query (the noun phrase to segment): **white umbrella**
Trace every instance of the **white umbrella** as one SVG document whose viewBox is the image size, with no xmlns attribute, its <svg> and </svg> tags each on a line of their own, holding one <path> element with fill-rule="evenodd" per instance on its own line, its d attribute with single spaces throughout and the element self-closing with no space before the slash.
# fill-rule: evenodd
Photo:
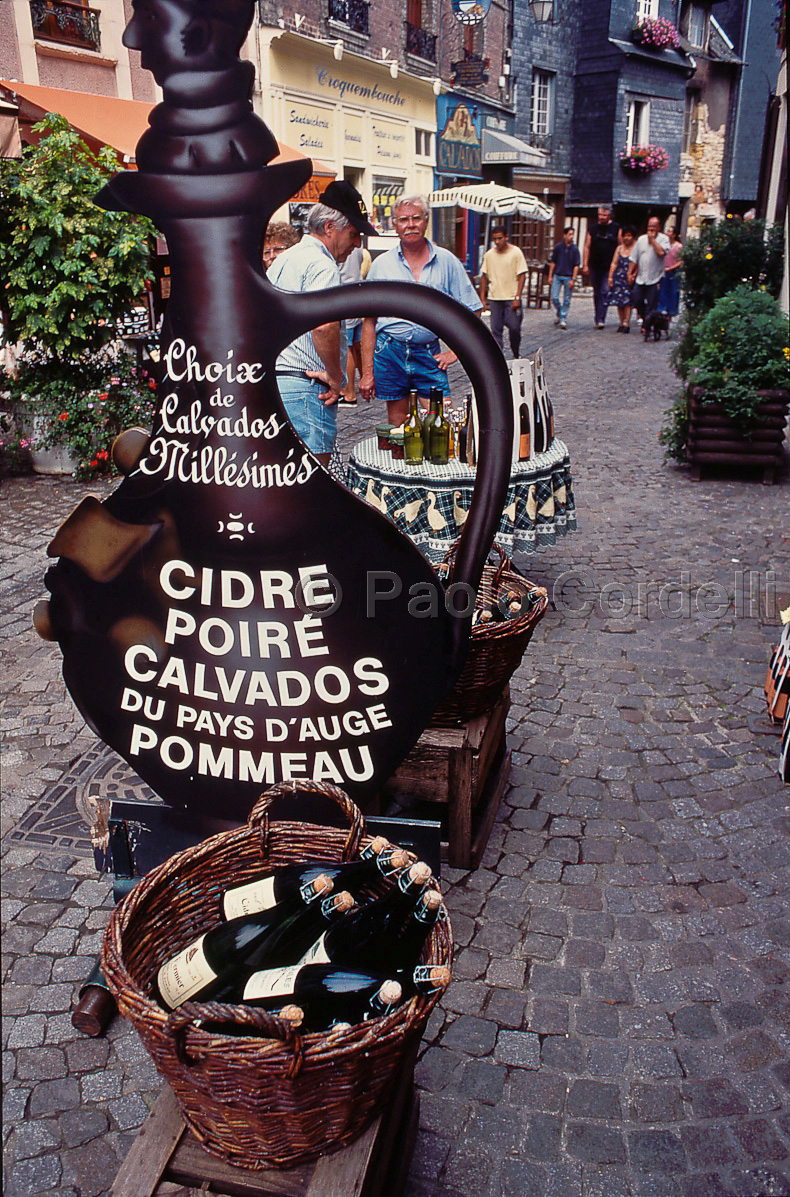
<svg viewBox="0 0 790 1197">
<path fill-rule="evenodd" d="M 487 215 L 500 216 L 512 215 L 517 212 L 525 217 L 545 222 L 552 220 L 552 209 L 533 195 L 491 182 L 476 184 L 472 184 L 433 191 L 428 198 L 432 207 L 450 207 L 457 206 Z"/>
</svg>

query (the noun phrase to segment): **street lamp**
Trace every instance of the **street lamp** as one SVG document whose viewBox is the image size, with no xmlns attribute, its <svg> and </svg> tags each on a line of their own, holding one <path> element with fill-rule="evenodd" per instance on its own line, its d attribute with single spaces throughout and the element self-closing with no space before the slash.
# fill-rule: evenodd
<svg viewBox="0 0 790 1197">
<path fill-rule="evenodd" d="M 553 17 L 554 0 L 529 0 L 529 6 L 536 23 L 546 23 L 552 21 Z"/>
</svg>

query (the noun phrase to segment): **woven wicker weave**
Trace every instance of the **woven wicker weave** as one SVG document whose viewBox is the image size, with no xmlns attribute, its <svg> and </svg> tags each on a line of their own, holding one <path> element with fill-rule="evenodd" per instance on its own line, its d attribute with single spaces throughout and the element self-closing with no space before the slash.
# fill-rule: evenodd
<svg viewBox="0 0 790 1197">
<path fill-rule="evenodd" d="M 514 570 L 511 561 L 496 542 L 493 547 L 499 557 L 498 565 L 485 565 L 477 594 L 476 608 L 489 607 L 496 602 L 503 589 L 512 591 L 520 598 L 535 590 L 541 597 L 528 611 L 514 619 L 475 625 L 471 630 L 468 654 L 459 679 L 429 720 L 432 727 L 450 727 L 465 723 L 489 711 L 499 698 L 505 685 L 518 667 L 532 635 L 548 606 L 547 590 L 536 586 Z M 445 560 L 448 567 L 447 580 L 451 582 L 456 543 Z"/>
<path fill-rule="evenodd" d="M 416 1044 L 439 995 L 415 997 L 385 1017 L 338 1033 L 298 1034 L 286 1023 L 258 1009 L 207 1003 L 188 1003 L 167 1014 L 151 995 L 159 965 L 217 922 L 220 892 L 231 884 L 241 884 L 270 867 L 312 859 L 354 860 L 371 838 L 364 836 L 362 815 L 341 789 L 312 782 L 292 782 L 273 787 L 257 802 L 246 827 L 223 833 L 178 854 L 145 876 L 114 911 L 103 943 L 102 969 L 122 1015 L 130 1020 L 177 1098 L 185 1123 L 208 1151 L 229 1163 L 254 1169 L 295 1166 L 346 1145 L 360 1134 L 385 1105 L 404 1059 Z M 288 821 L 271 821 L 267 812 L 275 797 L 301 791 L 333 798 L 349 819 L 350 831 Z M 425 963 L 452 964 L 451 925 L 445 915 L 438 921 L 422 954 Z M 239 1023 L 235 1034 L 217 1034 L 201 1028 L 199 1022 Z M 255 1028 L 255 1036 L 243 1034 L 245 1024 Z"/>
</svg>

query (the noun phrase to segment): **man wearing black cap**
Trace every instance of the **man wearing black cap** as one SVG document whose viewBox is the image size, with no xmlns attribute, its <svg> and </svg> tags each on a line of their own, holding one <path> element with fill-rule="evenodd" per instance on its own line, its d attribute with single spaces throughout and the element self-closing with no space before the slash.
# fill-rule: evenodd
<svg viewBox="0 0 790 1197">
<path fill-rule="evenodd" d="M 289 419 L 296 432 L 323 464 L 327 465 L 336 440 L 337 404 L 346 382 L 347 339 L 343 321 L 331 321 L 294 340 L 279 356 L 276 363 L 278 387 Z M 280 289 L 293 292 L 314 291 L 342 285 L 338 264 L 344 262 L 353 248 L 361 244 L 361 234 L 375 235 L 361 196 L 349 182 L 338 180 L 328 186 L 308 213 L 305 235 L 299 243 L 279 255 L 268 269 L 267 280 Z"/>
</svg>

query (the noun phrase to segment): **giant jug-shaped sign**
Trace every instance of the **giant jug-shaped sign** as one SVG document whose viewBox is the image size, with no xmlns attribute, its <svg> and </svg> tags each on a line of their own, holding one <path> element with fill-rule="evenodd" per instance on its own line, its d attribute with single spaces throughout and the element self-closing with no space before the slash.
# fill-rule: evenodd
<svg viewBox="0 0 790 1197">
<path fill-rule="evenodd" d="M 270 215 L 310 177 L 309 161 L 270 165 L 278 144 L 248 104 L 251 68 L 236 57 L 252 12 L 248 0 L 227 0 L 215 17 L 189 15 L 213 8 L 183 0 L 144 0 L 125 35 L 163 86 L 165 96 L 138 148 L 139 171 L 118 174 L 98 197 L 102 206 L 150 215 L 168 238 L 173 283 L 161 345 L 165 371 L 151 437 L 121 438 L 117 460 L 127 476 L 105 502 L 87 498 L 58 531 L 48 551 L 60 560 L 48 571 L 49 613 L 38 622 L 61 643 L 66 684 L 87 721 L 169 805 L 228 819 L 243 819 L 265 785 L 299 777 L 339 783 L 363 806 L 409 750 L 461 668 L 470 630 L 463 589 L 446 594 L 426 560 L 392 523 L 335 482 L 306 449 L 286 419 L 273 374 L 276 355 L 298 335 L 326 321 L 354 315 L 400 314 L 429 325 L 456 350 L 477 392 L 481 429 L 477 488 L 457 557 L 455 583 L 476 586 L 501 512 L 508 479 L 512 419 L 508 370 L 491 336 L 470 312 L 426 287 L 403 284 L 367 284 L 302 295 L 281 293 L 266 282 L 260 267 L 260 238 Z M 165 35 L 138 28 L 141 9 L 161 12 L 185 27 Z"/>
</svg>

